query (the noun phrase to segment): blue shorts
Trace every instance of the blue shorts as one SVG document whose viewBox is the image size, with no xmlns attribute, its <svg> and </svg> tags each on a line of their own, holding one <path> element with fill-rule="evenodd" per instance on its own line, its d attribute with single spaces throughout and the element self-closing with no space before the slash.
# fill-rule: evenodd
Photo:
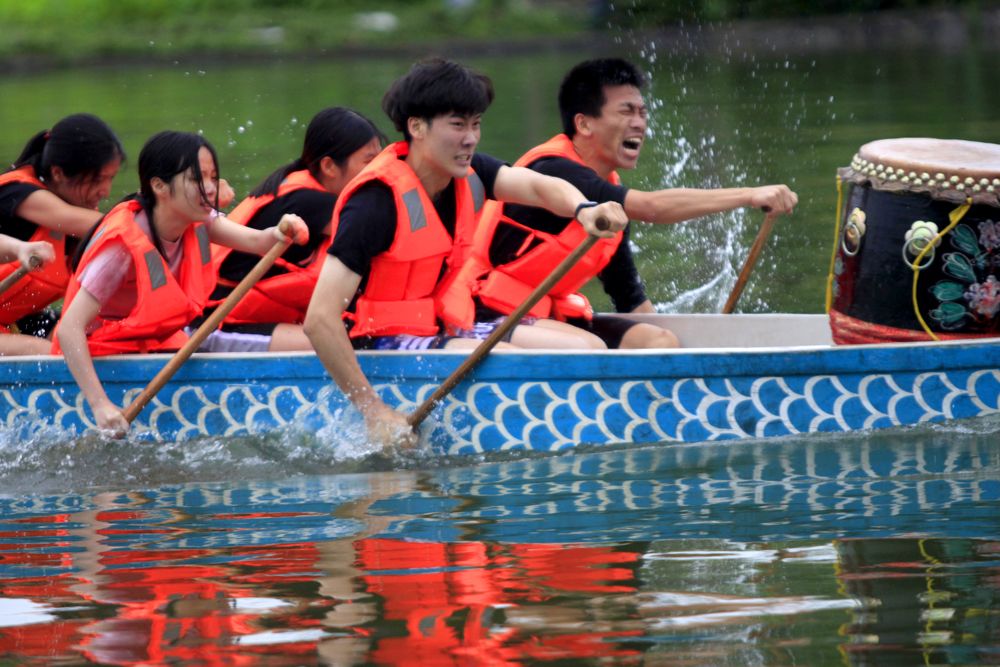
<svg viewBox="0 0 1000 667">
<path fill-rule="evenodd" d="M 454 337 L 470 339 L 484 340 L 490 336 L 507 318 L 502 316 L 494 319 L 479 322 L 475 322 L 471 329 L 459 329 L 454 332 Z M 534 324 L 538 319 L 534 317 L 526 316 L 519 321 L 518 326 L 523 325 L 529 326 Z M 501 340 L 509 343 L 516 327 L 515 325 L 506 333 Z"/>
<path fill-rule="evenodd" d="M 368 349 L 379 350 L 421 350 L 442 349 L 454 336 L 439 335 L 435 336 L 418 336 L 406 334 L 400 334 L 391 336 L 382 336 L 371 338 L 364 347 Z"/>
</svg>

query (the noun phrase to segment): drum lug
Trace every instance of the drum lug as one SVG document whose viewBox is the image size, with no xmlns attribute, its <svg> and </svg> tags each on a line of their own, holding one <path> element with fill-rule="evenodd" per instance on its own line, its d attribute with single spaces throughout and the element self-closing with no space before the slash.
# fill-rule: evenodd
<svg viewBox="0 0 1000 667">
<path fill-rule="evenodd" d="M 935 222 L 918 220 L 913 222 L 909 230 L 905 233 L 902 257 L 905 264 L 915 270 L 923 270 L 933 262 L 937 247 L 942 242 L 937 238 L 939 230 Z M 923 253 L 918 266 L 915 261 Z M 931 247 L 925 251 L 929 244 Z"/>
<path fill-rule="evenodd" d="M 844 255 L 851 257 L 855 256 L 859 252 L 862 240 L 866 231 L 866 214 L 859 208 L 854 208 L 849 215 L 845 226 L 841 245 Z"/>
</svg>

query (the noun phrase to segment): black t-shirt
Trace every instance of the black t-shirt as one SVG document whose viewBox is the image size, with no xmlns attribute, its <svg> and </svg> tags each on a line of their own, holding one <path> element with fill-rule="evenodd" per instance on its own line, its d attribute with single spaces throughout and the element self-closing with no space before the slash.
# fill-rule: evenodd
<svg viewBox="0 0 1000 667">
<path fill-rule="evenodd" d="M 598 275 L 617 312 L 630 312 L 647 299 L 644 287 L 635 265 L 629 241 L 629 227 L 626 227 L 622 242 L 603 271 Z M 613 201 L 623 205 L 629 188 L 609 183 L 590 168 L 564 157 L 550 157 L 537 160 L 528 166 L 539 173 L 563 179 L 574 185 L 589 200 L 600 202 Z M 530 228 L 552 234 L 561 233 L 572 219 L 558 216 L 542 208 L 511 204 L 504 204 L 504 213 L 509 217 Z M 490 260 L 495 267 L 515 260 L 528 235 L 525 231 L 516 227 L 500 224 L 497 229 L 489 250 Z"/>
<path fill-rule="evenodd" d="M 37 229 L 37 225 L 16 215 L 15 211 L 28 196 L 37 191 L 43 189 L 36 184 L 13 182 L 0 187 L 0 233 L 10 236 L 23 241 L 30 239 Z"/>
<path fill-rule="evenodd" d="M 397 211 L 391 189 L 381 181 L 370 181 L 353 193 L 340 212 L 336 234 L 329 250 L 330 254 L 336 257 L 349 269 L 362 277 L 361 289 L 364 289 L 373 259 L 390 248 L 396 235 Z M 497 173 L 505 163 L 489 155 L 477 153 L 473 156 L 471 166 L 484 185 L 486 197 L 492 198 Z M 454 179 L 433 201 L 437 213 L 447 231 L 453 236 L 456 222 Z"/>
<path fill-rule="evenodd" d="M 298 215 L 303 219 L 309 229 L 309 241 L 303 245 L 292 244 L 281 257 L 289 263 L 304 265 L 308 263 L 325 238 L 326 228 L 330 222 L 337 197 L 330 192 L 307 189 L 299 189 L 277 198 L 259 210 L 247 223 L 248 227 L 261 230 L 277 225 L 283 215 L 290 213 Z M 260 259 L 257 255 L 234 251 L 227 256 L 220 268 L 220 276 L 227 280 L 238 282 L 255 266 Z M 279 266 L 272 266 L 264 277 L 283 274 L 287 270 Z"/>
</svg>

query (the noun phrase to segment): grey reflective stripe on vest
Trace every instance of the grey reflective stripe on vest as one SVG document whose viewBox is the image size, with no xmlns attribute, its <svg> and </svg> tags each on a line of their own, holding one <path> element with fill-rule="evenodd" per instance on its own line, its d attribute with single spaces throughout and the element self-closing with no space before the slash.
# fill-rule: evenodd
<svg viewBox="0 0 1000 667">
<path fill-rule="evenodd" d="M 150 279 L 151 289 L 154 290 L 167 284 L 164 263 L 162 257 L 158 251 L 154 249 L 143 254 Z"/>
<path fill-rule="evenodd" d="M 87 250 L 104 234 L 106 230 L 106 226 L 101 226 L 91 237 L 87 244 Z"/>
<path fill-rule="evenodd" d="M 410 228 L 411 232 L 417 231 L 427 226 L 427 221 L 423 205 L 418 190 L 415 188 L 407 192 L 403 193 L 402 198 L 405 205 L 410 222 Z"/>
<path fill-rule="evenodd" d="M 205 265 L 211 261 L 211 255 L 210 242 L 207 229 L 205 225 L 198 225 L 195 230 L 199 246 L 202 264 Z"/>
<path fill-rule="evenodd" d="M 479 177 L 475 172 L 471 172 L 466 178 L 470 188 L 474 206 L 474 211 L 478 213 L 484 204 L 485 200 L 485 188 L 483 183 Z"/>
</svg>

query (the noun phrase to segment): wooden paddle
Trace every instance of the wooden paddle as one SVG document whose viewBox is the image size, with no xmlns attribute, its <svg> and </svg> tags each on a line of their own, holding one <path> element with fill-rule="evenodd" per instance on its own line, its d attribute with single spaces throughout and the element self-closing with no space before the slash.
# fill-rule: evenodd
<svg viewBox="0 0 1000 667">
<path fill-rule="evenodd" d="M 415 428 L 419 426 L 434 408 L 492 349 L 513 327 L 517 325 L 536 303 L 550 291 L 591 247 L 598 241 L 600 237 L 590 235 L 577 246 L 526 299 L 523 303 L 507 316 L 505 320 L 475 349 L 451 375 L 446 378 L 430 397 L 408 416 L 407 420 L 411 427 Z M 597 220 L 596 225 L 599 230 L 607 230 L 610 223 L 603 217 Z"/>
<path fill-rule="evenodd" d="M 29 271 L 39 267 L 42 263 L 42 259 L 36 255 L 31 255 L 29 262 L 30 268 L 22 266 L 9 275 L 0 282 L 0 294 L 2 294 L 23 278 Z"/>
<path fill-rule="evenodd" d="M 291 243 L 291 237 L 285 236 L 284 240 L 276 241 L 274 245 L 257 263 L 207 319 L 203 322 L 185 344 L 168 362 L 123 412 L 126 419 L 131 423 L 152 399 L 202 343 L 217 327 L 242 298 L 270 268 L 277 258 L 282 255 Z M 282 225 L 282 231 L 286 231 L 287 225 Z"/>
<path fill-rule="evenodd" d="M 722 314 L 731 314 L 744 289 L 767 239 L 772 231 L 777 214 L 766 207 L 763 209 L 765 217 L 745 260 L 737 280 L 722 310 Z"/>
</svg>

